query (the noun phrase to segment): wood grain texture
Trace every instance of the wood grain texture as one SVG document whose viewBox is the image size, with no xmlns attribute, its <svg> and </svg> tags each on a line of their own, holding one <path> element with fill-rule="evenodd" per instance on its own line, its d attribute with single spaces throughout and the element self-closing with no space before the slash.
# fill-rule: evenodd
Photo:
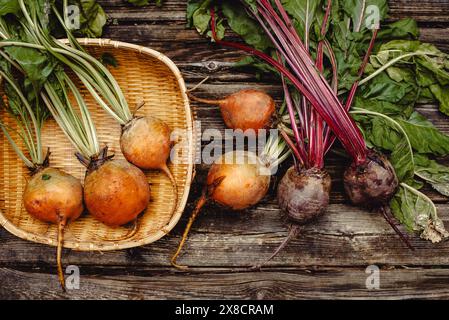
<svg viewBox="0 0 449 320">
<path fill-rule="evenodd" d="M 332 203 L 326 215 L 314 224 L 309 225 L 263 272 L 248 272 L 247 268 L 270 254 L 287 234 L 288 227 L 282 222 L 273 191 L 257 206 L 241 213 L 230 212 L 211 204 L 207 205 L 193 228 L 190 238 L 179 262 L 191 266 L 190 273 L 179 273 L 170 267 L 169 259 L 179 241 L 182 232 L 195 200 L 199 196 L 208 167 L 204 165 L 197 166 L 197 175 L 183 219 L 170 235 L 152 245 L 122 251 L 85 253 L 64 250 L 63 260 L 65 265 L 78 265 L 81 271 L 81 289 L 62 294 L 58 287 L 54 265 L 55 253 L 53 248 L 23 241 L 0 229 L 0 298 L 31 299 L 78 299 L 107 298 L 130 299 L 198 299 L 202 298 L 223 299 L 261 299 L 342 298 L 449 298 L 449 242 L 433 245 L 415 237 L 411 243 L 418 249 L 414 252 L 408 251 L 381 216 L 349 206 L 342 190 L 341 176 L 344 169 L 344 160 L 332 154 L 327 158 L 326 165 L 333 177 Z M 232 64 L 242 56 L 240 52 L 217 47 L 198 35 L 194 30 L 185 29 L 185 0 L 166 0 L 162 9 L 153 5 L 143 8 L 132 7 L 123 0 L 100 0 L 110 18 L 104 37 L 141 44 L 165 53 L 177 63 L 190 87 L 206 76 L 210 76 L 209 81 L 198 90 L 196 94 L 207 97 L 221 97 L 243 88 L 260 88 L 272 94 L 279 102 L 282 88 L 271 79 L 258 80 L 249 72 L 232 69 Z M 421 39 L 432 43 L 449 52 L 449 0 L 394 0 L 389 2 L 392 9 L 390 19 L 409 17 L 417 19 L 421 28 Z M 202 124 L 202 130 L 210 128 L 225 130 L 217 107 L 193 104 L 195 111 Z M 365 267 L 372 264 L 381 266 L 381 290 L 368 291 L 365 286 Z M 418 109 L 445 132 L 449 134 L 449 120 L 438 112 L 435 106 L 422 106 Z M 442 219 L 449 226 L 449 200 L 428 188 L 426 192 L 437 204 Z"/>
<path fill-rule="evenodd" d="M 99 2 L 104 6 L 110 18 L 115 19 L 119 22 L 123 21 L 132 22 L 152 22 L 167 21 L 184 23 L 185 17 L 186 1 L 172 0 L 165 0 L 164 4 L 161 8 L 157 8 L 154 4 L 147 7 L 143 11 L 142 9 L 126 5 L 125 0 L 100 0 Z M 420 22 L 429 23 L 434 23 L 449 22 L 449 18 L 447 14 L 449 11 L 449 5 L 447 1 L 443 0 L 426 0 L 422 1 L 412 0 L 395 0 L 390 2 L 390 19 L 397 19 L 409 17 L 413 18 Z"/>
<path fill-rule="evenodd" d="M 343 204 L 332 204 L 325 216 L 318 221 L 305 227 L 301 235 L 296 239 L 276 258 L 267 266 L 294 267 L 317 265 L 322 266 L 341 266 L 377 264 L 418 266 L 449 265 L 449 243 L 432 244 L 417 238 L 412 239 L 412 244 L 417 248 L 414 252 L 407 250 L 390 227 L 378 213 L 371 213 Z M 195 268 L 212 267 L 236 268 L 249 267 L 269 256 L 287 234 L 288 228 L 280 219 L 279 211 L 272 194 L 256 207 L 241 213 L 230 212 L 211 205 L 207 206 L 193 228 L 188 242 L 178 262 Z M 169 259 L 179 241 L 185 222 L 183 220 L 171 234 L 152 245 L 115 252 L 96 252 L 84 253 L 65 250 L 64 257 L 65 264 L 85 265 L 132 266 L 142 266 L 146 265 L 170 267 Z M 42 264 L 51 267 L 54 260 L 54 251 L 43 245 L 28 243 L 9 235 L 2 229 L 1 234 L 3 244 L 0 250 L 0 264 L 25 266 L 29 267 Z M 439 205 L 442 217 L 448 223 L 448 205 Z"/>
<path fill-rule="evenodd" d="M 113 270 L 119 273 L 106 274 L 101 270 L 92 274 L 83 274 L 83 268 L 81 268 L 80 290 L 69 290 L 65 295 L 59 290 L 55 276 L 36 270 L 25 272 L 9 268 L 0 268 L 0 278 L 4 280 L 0 289 L 0 295 L 9 299 L 75 299 L 249 299 L 256 300 L 279 299 L 402 299 L 437 298 L 444 299 L 449 297 L 449 276 L 448 269 L 423 269 L 385 268 L 380 271 L 380 290 L 367 290 L 365 283 L 367 275 L 365 272 L 366 268 L 349 267 L 347 268 L 329 268 L 270 270 L 262 272 L 237 272 L 233 273 L 202 270 L 201 272 L 185 274 L 174 274 L 158 269 L 139 269 L 132 274 L 125 270 Z"/>
</svg>

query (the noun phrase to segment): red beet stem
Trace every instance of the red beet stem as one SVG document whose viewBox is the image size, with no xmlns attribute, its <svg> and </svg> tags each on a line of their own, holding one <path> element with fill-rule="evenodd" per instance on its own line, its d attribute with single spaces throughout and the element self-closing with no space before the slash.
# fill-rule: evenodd
<svg viewBox="0 0 449 320">
<path fill-rule="evenodd" d="M 359 69 L 358 76 L 359 80 L 355 81 L 350 90 L 345 106 L 346 111 L 349 111 L 351 107 L 357 90 L 360 82 L 360 79 L 364 73 L 373 49 L 374 47 L 378 32 L 378 29 L 374 29 L 371 40 L 363 61 Z M 330 132 L 327 132 L 325 140 L 326 142 L 326 153 L 329 151 L 335 141 L 335 136 L 330 137 Z"/>
<path fill-rule="evenodd" d="M 344 109 L 338 99 L 322 76 L 318 74 L 308 52 L 298 36 L 293 33 L 276 13 L 268 1 L 259 0 L 258 4 L 259 13 L 254 13 L 256 18 L 269 36 L 294 73 L 294 75 L 281 64 L 262 52 L 244 45 L 220 40 L 216 37 L 215 24 L 215 14 L 213 8 L 211 11 L 211 18 L 212 34 L 216 42 L 222 45 L 231 47 L 245 51 L 262 59 L 274 67 L 294 84 L 297 89 L 306 97 L 324 120 L 332 129 L 345 147 L 356 163 L 363 163 L 366 158 L 366 145 L 360 132 L 352 119 Z M 265 21 L 268 24 L 272 31 L 265 25 Z"/>
<path fill-rule="evenodd" d="M 384 205 L 380 209 L 385 219 L 393 229 L 403 242 L 410 250 L 414 251 L 415 249 L 411 244 L 407 236 L 401 231 L 399 229 L 395 223 L 395 222 L 391 216 L 389 207 Z"/>
<path fill-rule="evenodd" d="M 345 106 L 348 112 L 351 107 L 352 103 L 355 96 L 356 91 L 357 91 L 360 80 L 364 73 L 373 49 L 374 47 L 378 32 L 378 29 L 374 29 L 370 43 L 370 44 L 366 53 L 358 74 L 358 80 L 354 82 L 352 86 Z"/>
<path fill-rule="evenodd" d="M 311 119 L 311 123 L 315 125 L 313 134 L 311 135 L 310 146 L 310 150 L 311 160 L 310 160 L 314 167 L 323 168 L 324 164 L 324 141 L 325 133 L 324 129 L 325 127 L 322 119 L 316 110 L 314 110 L 310 113 Z M 324 42 L 322 39 L 318 44 L 317 54 L 316 61 L 316 65 L 320 73 L 324 72 L 323 71 L 324 59 L 324 55 L 323 46 Z M 327 32 L 327 25 L 331 10 L 332 6 L 332 1 L 328 0 L 327 6 L 321 29 L 321 36 L 324 38 Z"/>
</svg>

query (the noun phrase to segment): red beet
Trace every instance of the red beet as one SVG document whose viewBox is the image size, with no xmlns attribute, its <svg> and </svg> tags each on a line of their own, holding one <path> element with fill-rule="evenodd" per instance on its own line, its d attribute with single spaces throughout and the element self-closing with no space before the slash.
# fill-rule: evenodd
<svg viewBox="0 0 449 320">
<path fill-rule="evenodd" d="M 374 151 L 369 150 L 366 161 L 359 165 L 352 164 L 344 173 L 344 187 L 347 194 L 352 203 L 356 205 L 373 208 L 379 207 L 388 203 L 396 192 L 399 183 L 393 167 L 386 157 Z"/>
<path fill-rule="evenodd" d="M 329 203 L 329 197 L 331 186 L 331 179 L 328 173 L 320 169 L 312 168 L 298 172 L 293 166 L 286 173 L 280 182 L 277 193 L 279 205 L 282 210 L 288 219 L 297 224 L 302 225 L 308 223 L 324 213 Z"/>
<path fill-rule="evenodd" d="M 327 172 L 317 168 L 305 169 L 298 172 L 295 167 L 290 167 L 280 182 L 277 194 L 278 202 L 284 216 L 291 225 L 290 231 L 286 238 L 270 257 L 263 263 L 254 267 L 256 269 L 260 269 L 262 265 L 275 257 L 281 250 L 285 248 L 289 241 L 299 233 L 301 226 L 307 224 L 321 216 L 326 210 L 329 204 L 331 185 L 331 177 Z"/>
</svg>

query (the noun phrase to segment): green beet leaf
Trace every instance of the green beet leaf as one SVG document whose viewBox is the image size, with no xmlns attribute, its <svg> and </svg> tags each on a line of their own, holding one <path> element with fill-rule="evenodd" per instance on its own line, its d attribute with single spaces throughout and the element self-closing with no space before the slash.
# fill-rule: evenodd
<svg viewBox="0 0 449 320">
<path fill-rule="evenodd" d="M 239 1 L 225 1 L 222 5 L 222 12 L 226 19 L 228 24 L 232 30 L 243 38 L 245 42 L 256 49 L 264 51 L 271 47 L 271 43 L 257 22 L 250 18 L 247 14 L 244 7 L 240 3 Z"/>
<path fill-rule="evenodd" d="M 425 181 L 431 185 L 435 190 L 444 195 L 449 197 L 449 167 L 440 164 L 434 160 L 429 159 L 426 155 L 419 154 L 415 154 L 415 172 L 417 176 Z"/>
<path fill-rule="evenodd" d="M 20 8 L 18 0 L 0 0 L 0 16 L 3 16 L 10 13 L 15 14 L 19 12 Z"/>
<path fill-rule="evenodd" d="M 99 37 L 102 35 L 103 29 L 107 21 L 107 17 L 106 14 L 99 3 L 94 0 L 71 0 L 69 3 L 73 5 L 77 5 L 80 9 L 80 29 L 73 31 L 77 35 L 81 35 L 91 37 Z"/>
<path fill-rule="evenodd" d="M 409 137 L 414 150 L 419 153 L 423 153 L 432 154 L 438 156 L 445 156 L 449 154 L 449 137 L 436 128 L 432 123 L 423 116 L 417 112 L 414 112 L 408 120 L 398 119 L 398 121 L 407 133 Z"/>
<path fill-rule="evenodd" d="M 430 90 L 436 99 L 439 101 L 440 105 L 440 111 L 448 116 L 449 116 L 449 86 L 443 86 L 435 84 L 430 86 Z"/>
<path fill-rule="evenodd" d="M 383 25 L 378 34 L 378 39 L 383 41 L 395 39 L 417 39 L 419 36 L 419 29 L 417 24 L 415 20 L 408 18 L 401 20 L 385 25 Z"/>
<path fill-rule="evenodd" d="M 394 215 L 407 229 L 410 232 L 418 232 L 423 239 L 431 241 L 433 243 L 437 243 L 449 237 L 449 233 L 447 232 L 441 219 L 438 217 L 436 208 L 432 201 L 425 195 L 413 187 L 404 183 L 401 183 L 399 190 L 391 202 L 391 208 Z"/>
<path fill-rule="evenodd" d="M 310 38 L 310 33 L 313 29 L 313 25 L 321 26 L 323 13 L 321 9 L 324 1 L 318 0 L 283 0 L 282 3 L 285 9 L 290 15 L 297 23 L 295 24 L 299 35 L 301 35 L 302 39 Z"/>
</svg>

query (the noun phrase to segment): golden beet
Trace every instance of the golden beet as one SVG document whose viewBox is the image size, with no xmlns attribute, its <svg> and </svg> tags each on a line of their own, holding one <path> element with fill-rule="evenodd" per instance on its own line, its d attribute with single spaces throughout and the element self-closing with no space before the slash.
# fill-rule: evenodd
<svg viewBox="0 0 449 320">
<path fill-rule="evenodd" d="M 65 282 L 62 264 L 62 250 L 64 239 L 64 229 L 68 223 L 78 218 L 84 210 L 83 201 L 83 189 L 80 181 L 74 177 L 58 169 L 47 167 L 36 172 L 29 181 L 25 189 L 23 196 L 24 205 L 27 212 L 36 218 L 42 221 L 57 224 L 58 228 L 57 239 L 57 263 L 58 277 L 62 288 L 65 292 Z"/>
<path fill-rule="evenodd" d="M 23 197 L 24 204 L 26 211 L 41 221 L 58 224 L 63 220 L 68 222 L 77 219 L 81 214 L 83 210 L 83 194 L 81 182 L 74 177 L 58 169 L 52 168 L 45 168 L 32 176 L 27 185 L 24 192 Z"/>
<path fill-rule="evenodd" d="M 171 144 L 170 139 L 171 129 L 162 121 L 153 117 L 143 117 L 139 118 L 134 118 L 124 129 L 121 138 L 121 149 L 126 159 L 133 164 L 142 169 L 161 169 L 165 166 L 170 154 Z"/>
<path fill-rule="evenodd" d="M 133 165 L 123 160 L 110 160 L 88 174 L 85 180 L 84 195 L 86 207 L 91 214 L 100 221 L 107 225 L 115 227 L 123 225 L 136 219 L 138 215 L 146 209 L 150 200 L 150 188 L 146 178 L 142 171 Z"/>
<path fill-rule="evenodd" d="M 246 130 L 251 129 L 256 131 L 267 128 L 270 126 L 272 116 L 275 110 L 275 102 L 269 95 L 261 91 L 249 89 L 250 90 L 243 90 L 229 96 L 220 104 L 220 108 L 223 119 L 228 128 Z"/>
<path fill-rule="evenodd" d="M 261 129 L 270 128 L 273 115 L 275 111 L 275 103 L 271 96 L 260 90 L 247 89 L 245 90 L 241 90 L 223 99 L 217 100 L 205 99 L 199 98 L 188 92 L 190 99 L 199 102 L 212 105 L 219 105 L 222 117 L 227 127 L 235 130 L 239 129 L 243 131 L 250 130 L 254 130 L 256 134 Z"/>
<path fill-rule="evenodd" d="M 254 153 L 237 151 L 232 153 L 228 153 L 218 159 L 212 166 L 209 171 L 207 179 L 207 185 L 210 186 L 221 177 L 225 177 L 213 190 L 210 196 L 215 202 L 235 210 L 242 210 L 258 203 L 266 194 L 268 190 L 270 182 L 270 176 L 261 174 L 262 168 L 256 155 Z M 243 163 L 238 161 L 239 155 Z"/>
<path fill-rule="evenodd" d="M 161 170 L 169 179 L 173 188 L 174 203 L 172 209 L 172 216 L 177 208 L 178 198 L 178 190 L 176 180 L 167 166 L 167 162 L 169 158 L 171 149 L 171 131 L 167 124 L 161 120 L 150 116 L 144 117 L 136 117 L 124 126 L 120 142 L 122 151 L 125 157 L 129 162 L 142 169 L 150 169 Z"/>
<path fill-rule="evenodd" d="M 266 194 L 269 188 L 270 182 L 270 175 L 255 153 L 243 151 L 232 151 L 223 155 L 215 161 L 209 171 L 206 185 L 203 189 L 202 195 L 198 200 L 194 209 L 190 217 L 180 243 L 171 260 L 173 266 L 180 269 L 186 269 L 186 266 L 182 266 L 177 263 L 177 259 L 186 241 L 191 228 L 201 209 L 207 202 L 210 199 L 233 210 L 243 210 L 258 203 Z"/>
</svg>

